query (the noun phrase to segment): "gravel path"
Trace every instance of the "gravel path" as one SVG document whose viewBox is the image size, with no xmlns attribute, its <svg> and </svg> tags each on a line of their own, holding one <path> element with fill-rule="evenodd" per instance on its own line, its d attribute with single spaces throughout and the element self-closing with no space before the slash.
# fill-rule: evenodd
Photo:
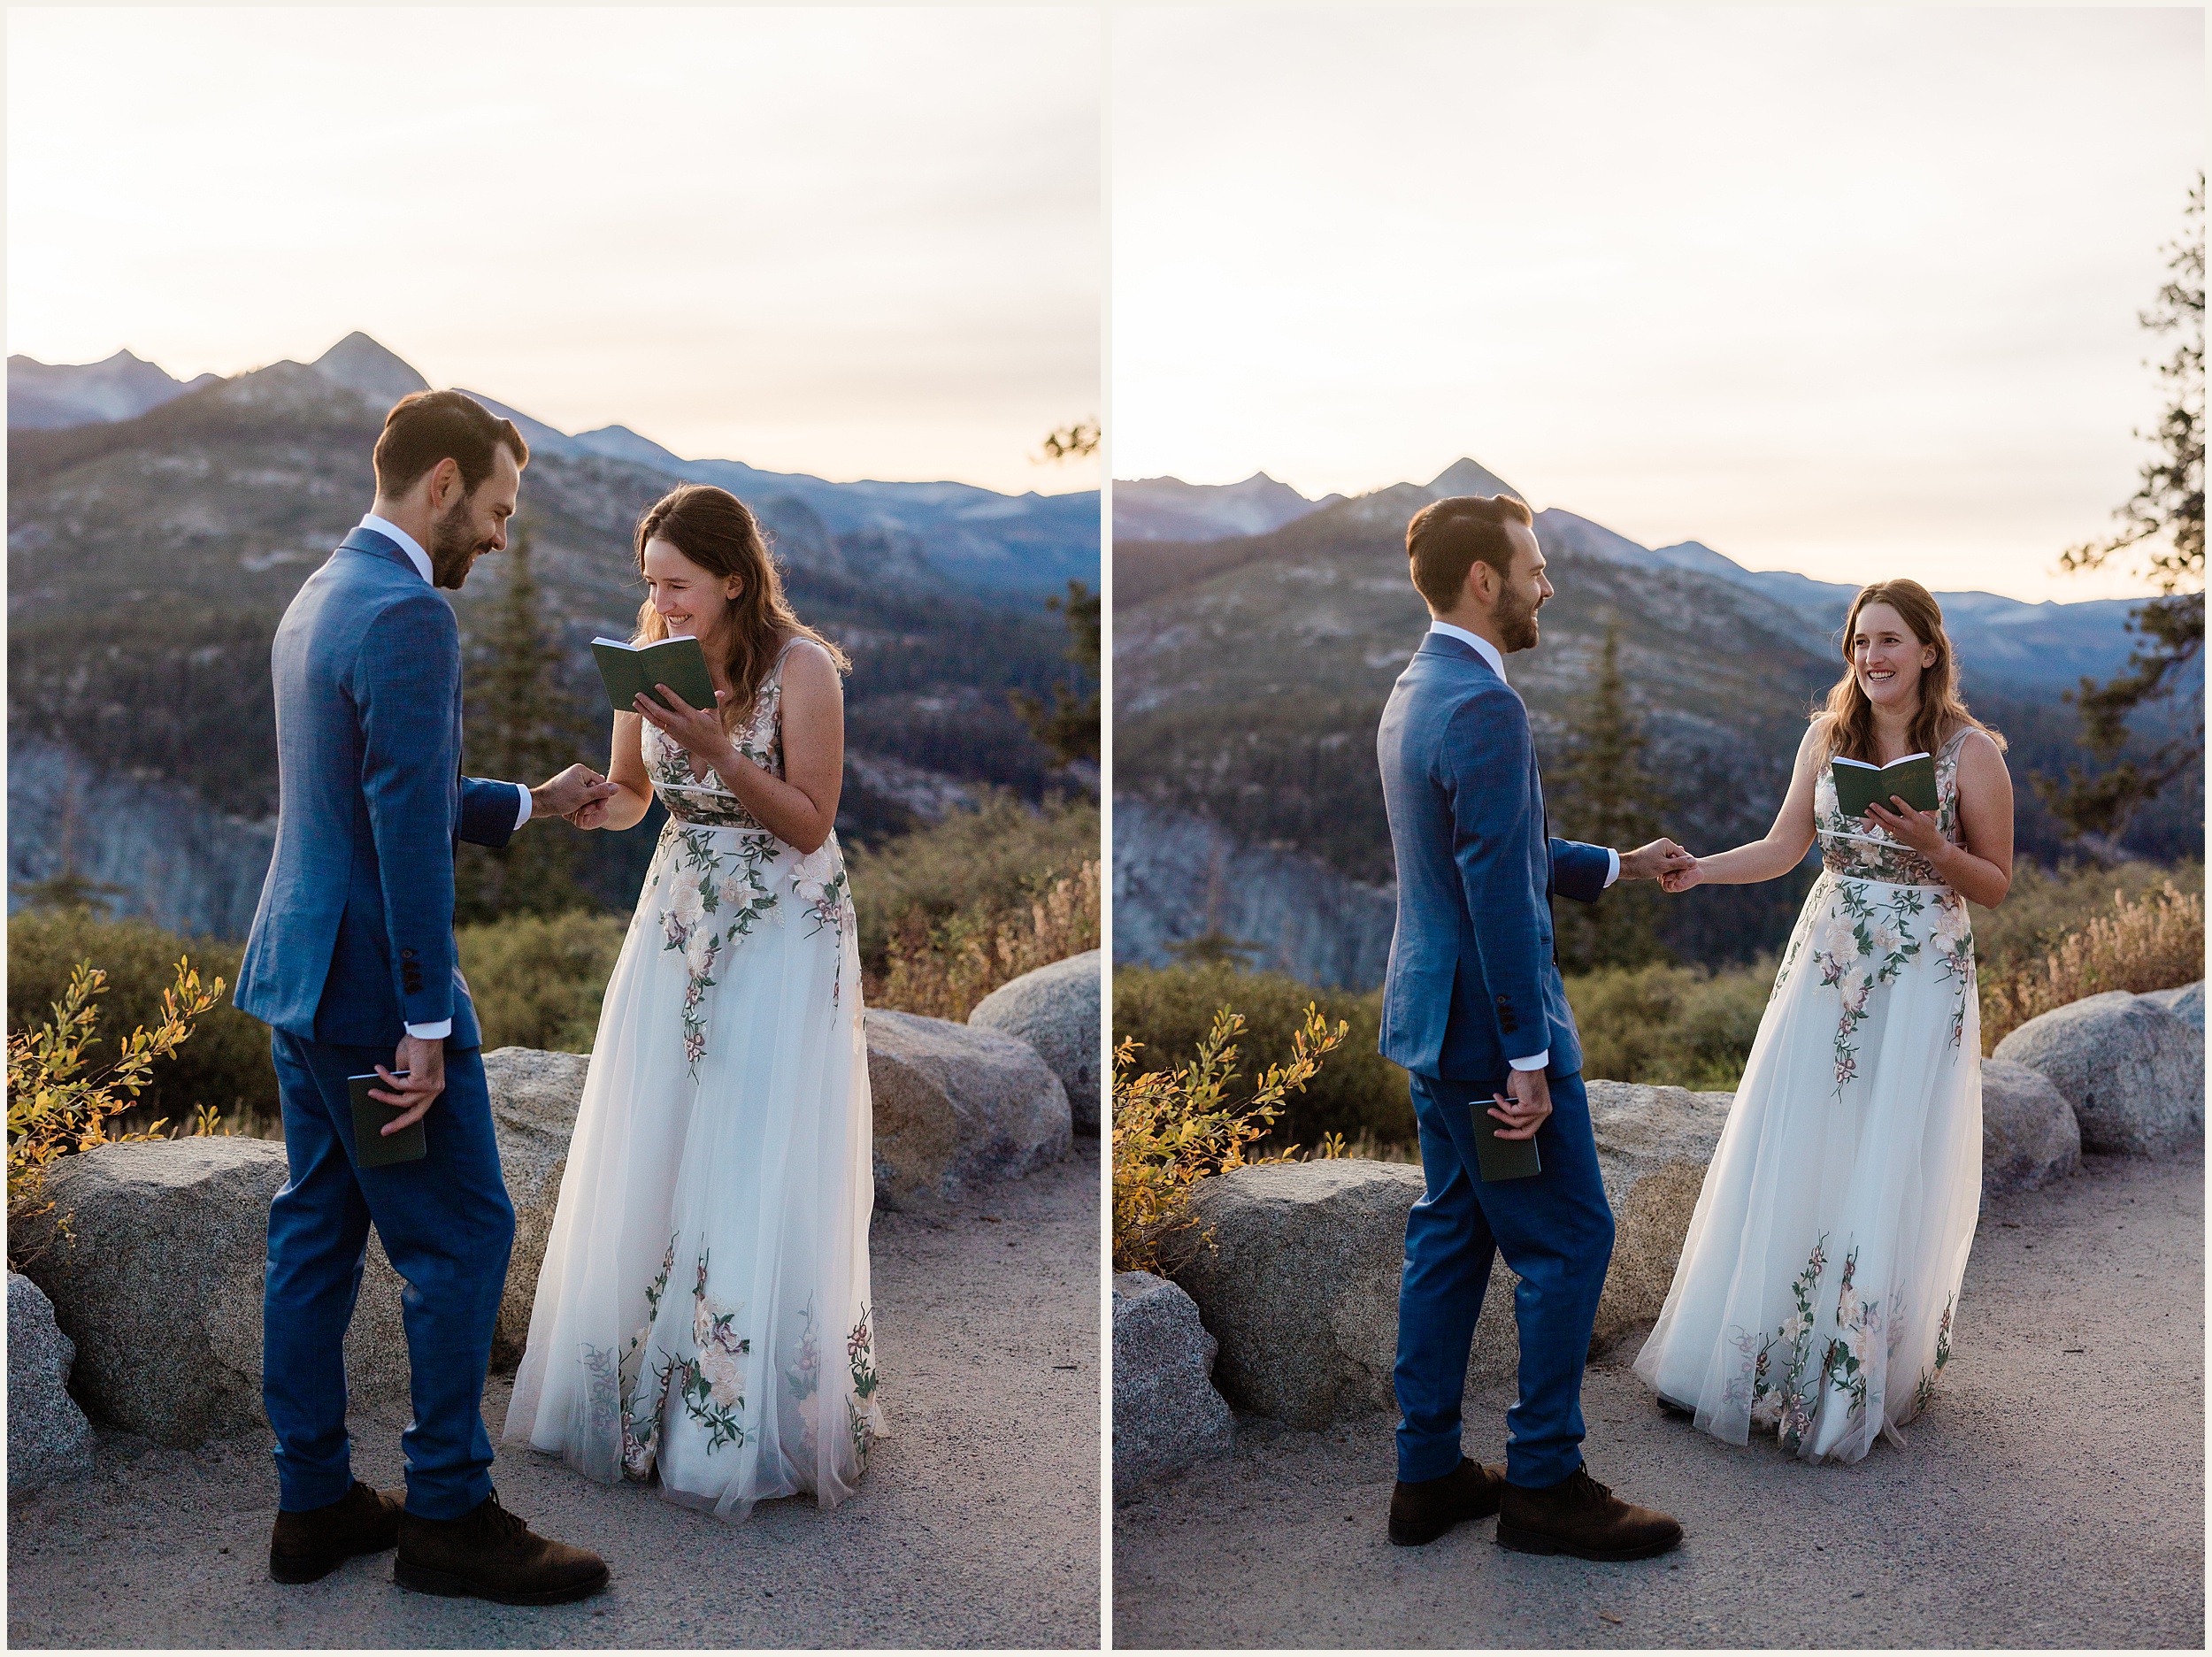
<svg viewBox="0 0 2212 1657">
<path fill-rule="evenodd" d="M 608 1592 L 579 1605 L 525 1610 L 417 1595 L 393 1584 L 389 1553 L 351 1561 L 318 1584 L 282 1588 L 267 1579 L 265 1556 L 276 1485 L 265 1434 L 179 1452 L 104 1431 L 89 1477 L 9 1503 L 9 1644 L 19 1647 L 1091 1647 L 1099 1643 L 1100 1385 L 1099 1141 L 1080 1139 L 1073 1160 L 986 1190 L 942 1222 L 879 1214 L 872 1242 L 884 1393 L 891 1426 L 858 1495 L 828 1515 L 802 1499 L 762 1505 L 744 1526 L 673 1506 L 643 1486 L 600 1487 L 540 1454 L 502 1448 L 493 1471 L 503 1502 L 542 1531 L 602 1552 L 614 1572 Z M 397 1425 L 355 1421 L 357 1472 L 381 1486 L 400 1483 Z M 495 1434 L 504 1416 L 509 1380 L 495 1377 L 485 1404 Z"/>
<path fill-rule="evenodd" d="M 1687 1532 L 1682 1547 L 1656 1560 L 1610 1566 L 1500 1550 L 1486 1520 L 1417 1550 L 1390 1546 L 1382 1528 L 1393 1480 L 1392 1422 L 1381 1415 L 1319 1433 L 1240 1420 L 1238 1452 L 1149 1487 L 1115 1514 L 1115 1644 L 1120 1647 L 2202 1647 L 2205 1640 L 2203 1157 L 2200 1151 L 2166 1162 L 2091 1156 L 2078 1178 L 1989 1205 L 1968 1270 L 1958 1339 L 1937 1400 L 1899 1450 L 1882 1444 L 1855 1467 L 1806 1467 L 1767 1442 L 1729 1447 L 1661 1413 L 1630 1369 L 1640 1333 L 1589 1371 L 1585 1393 L 1591 1469 L 1629 1498 L 1673 1512 Z M 1468 1451 L 1486 1462 L 1503 1459 L 1502 1396 L 1495 1414 L 1470 1423 Z"/>
</svg>

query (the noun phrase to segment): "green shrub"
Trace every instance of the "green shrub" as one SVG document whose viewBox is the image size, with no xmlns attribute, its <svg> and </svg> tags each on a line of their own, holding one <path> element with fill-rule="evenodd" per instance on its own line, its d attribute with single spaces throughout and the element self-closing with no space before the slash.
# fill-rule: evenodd
<svg viewBox="0 0 2212 1657">
<path fill-rule="evenodd" d="M 574 911 L 553 916 L 518 915 L 457 930 L 461 968 L 469 986 L 487 1049 L 507 1046 L 586 1053 L 593 1048 L 603 996 L 629 923 L 625 917 L 589 911 Z"/>
<path fill-rule="evenodd" d="M 1308 986 L 1286 975 L 1248 971 L 1224 963 L 1158 968 L 1124 967 L 1113 974 L 1114 1044 L 1133 1039 L 1141 1045 L 1133 1056 L 1134 1076 L 1163 1071 L 1194 1063 L 1220 1009 L 1233 1007 L 1247 1026 L 1237 1041 L 1247 1077 L 1294 1062 L 1295 1039 L 1306 1027 L 1305 1008 L 1314 1003 L 1328 1024 L 1348 1024 L 1348 1038 L 1303 1090 L 1288 1093 L 1259 1148 L 1264 1155 L 1294 1145 L 1317 1152 L 1327 1134 L 1339 1134 L 1374 1155 L 1391 1147 L 1410 1147 L 1417 1139 L 1405 1072 L 1378 1054 L 1380 991 L 1363 994 Z M 1248 1091 L 1229 1095 L 1233 1105 L 1248 1102 Z"/>
<path fill-rule="evenodd" d="M 917 911 L 926 931 L 936 931 L 961 914 L 969 931 L 987 929 L 1001 921 L 1026 922 L 1033 902 L 1101 857 L 1101 816 L 1095 802 L 1076 801 L 1034 811 L 1009 793 L 989 795 L 977 810 L 953 812 L 942 820 L 879 847 L 853 848 L 847 859 L 858 925 L 858 944 L 864 966 L 872 976 L 887 972 L 889 944 Z"/>
<path fill-rule="evenodd" d="M 66 994 L 73 966 L 84 961 L 106 974 L 106 990 L 99 1003 L 99 1029 L 125 1032 L 162 1024 L 162 993 L 174 986 L 179 956 L 187 956 L 203 981 L 234 985 L 243 945 L 207 939 L 182 939 L 141 919 L 109 919 L 84 908 L 26 909 L 9 917 L 7 983 L 8 1027 L 21 1032 L 45 1022 Z M 141 1129 L 156 1117 L 187 1123 L 202 1105 L 217 1111 L 234 1131 L 249 1134 L 270 1131 L 280 1113 L 268 1028 L 232 1004 L 227 988 L 221 1001 L 199 1017 L 190 1040 L 150 1068 L 144 1090 L 123 1118 L 127 1127 Z M 112 1038 L 102 1036 L 89 1055 L 96 1066 L 114 1057 Z"/>
<path fill-rule="evenodd" d="M 1604 969 L 1566 979 L 1565 987 L 1583 1045 L 1585 1078 L 1685 1086 L 1701 1091 L 1731 1091 L 1738 1085 L 1770 993 L 1776 965 L 1770 958 L 1747 967 L 1710 973 L 1701 968 L 1657 963 L 1632 969 Z"/>
</svg>

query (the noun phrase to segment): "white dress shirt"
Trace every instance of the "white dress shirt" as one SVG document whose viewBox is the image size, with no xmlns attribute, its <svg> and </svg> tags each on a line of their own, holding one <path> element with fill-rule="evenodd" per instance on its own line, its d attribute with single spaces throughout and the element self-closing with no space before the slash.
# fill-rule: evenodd
<svg viewBox="0 0 2212 1657">
<path fill-rule="evenodd" d="M 1468 630 L 1439 619 L 1432 619 L 1431 632 L 1455 639 L 1473 648 L 1503 681 L 1506 678 L 1502 655 L 1492 642 Z M 1548 1064 L 1548 1048 L 1524 1058 L 1508 1060 L 1511 1068 L 1520 1070 L 1540 1070 Z M 1620 855 L 1617 849 L 1608 848 L 1609 871 L 1604 885 L 1609 887 L 1618 879 L 1620 868 Z"/>
<path fill-rule="evenodd" d="M 406 556 L 426 584 L 434 581 L 433 567 L 426 550 L 403 528 L 373 513 L 365 514 L 358 527 L 368 529 L 394 541 Z M 408 1034 L 421 1039 L 442 1039 L 452 1034 L 452 1019 L 405 1026 Z M 529 820 L 532 809 L 532 797 L 527 786 L 516 784 L 520 798 L 515 826 L 518 830 Z"/>
</svg>

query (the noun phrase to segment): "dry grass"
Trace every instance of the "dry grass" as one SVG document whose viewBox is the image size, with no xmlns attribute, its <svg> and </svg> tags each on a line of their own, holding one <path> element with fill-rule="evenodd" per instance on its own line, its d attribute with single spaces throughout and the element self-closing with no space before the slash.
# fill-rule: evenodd
<svg viewBox="0 0 2212 1657">
<path fill-rule="evenodd" d="M 1022 909 L 1010 915 L 987 903 L 965 909 L 933 926 L 920 909 L 910 909 L 895 925 L 886 949 L 887 969 L 865 985 L 866 1000 L 873 1006 L 961 1022 L 979 1001 L 999 986 L 1039 968 L 1099 947 L 1101 939 L 1101 863 L 1094 857 L 1072 873 L 1053 880 Z"/>
<path fill-rule="evenodd" d="M 1980 987 L 1984 1051 L 1991 1051 L 2005 1035 L 2033 1017 L 2082 998 L 2114 990 L 2139 993 L 2186 985 L 2205 977 L 2204 897 L 2200 891 L 2183 891 L 2170 880 L 2135 897 L 2116 889 L 2111 909 L 2063 938 L 2042 958 L 2022 964 L 2008 974 L 1985 976 Z"/>
</svg>

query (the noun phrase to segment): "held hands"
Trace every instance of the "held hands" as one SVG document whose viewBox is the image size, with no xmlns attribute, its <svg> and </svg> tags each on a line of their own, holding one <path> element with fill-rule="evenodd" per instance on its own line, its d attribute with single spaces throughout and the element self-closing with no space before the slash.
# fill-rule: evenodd
<svg viewBox="0 0 2212 1657">
<path fill-rule="evenodd" d="M 634 698 L 635 710 L 700 762 L 711 765 L 733 757 L 734 748 L 722 725 L 718 709 L 694 710 L 668 686 L 663 683 L 655 687 L 669 705 L 664 708 L 641 692 Z M 730 693 L 718 690 L 715 694 L 718 704 L 729 699 Z"/>
<path fill-rule="evenodd" d="M 1502 1140 L 1525 1140 L 1532 1139 L 1552 1111 L 1546 1073 L 1543 1070 L 1514 1070 L 1507 1081 L 1509 1094 L 1495 1094 L 1488 1114 L 1502 1124 L 1494 1136 Z"/>
<path fill-rule="evenodd" d="M 1893 811 L 1877 802 L 1870 803 L 1865 819 L 1886 831 L 1891 836 L 1933 863 L 1947 848 L 1936 817 L 1919 811 L 1894 794 L 1890 797 L 1897 809 Z"/>
<path fill-rule="evenodd" d="M 1667 875 L 1694 867 L 1696 859 L 1673 840 L 1663 836 L 1645 846 L 1621 855 L 1619 875 L 1620 879 L 1661 878 L 1663 882 Z"/>
<path fill-rule="evenodd" d="M 1658 877 L 1661 888 L 1671 894 L 1678 894 L 1689 890 L 1701 883 L 1705 875 L 1702 864 L 1693 857 L 1686 867 L 1670 871 Z"/>
<path fill-rule="evenodd" d="M 532 817 L 563 817 L 573 822 L 585 811 L 596 806 L 599 818 L 604 818 L 603 802 L 618 792 L 618 786 L 581 763 L 575 763 L 532 791 Z M 578 822 L 579 827 L 597 826 L 596 821 L 588 824 Z"/>
<path fill-rule="evenodd" d="M 398 1044 L 392 1067 L 377 1066 L 377 1073 L 390 1091 L 369 1088 L 368 1096 L 382 1103 L 406 1108 L 380 1130 L 387 1137 L 412 1125 L 425 1116 L 444 1089 L 443 1071 L 444 1039 L 427 1039 L 408 1035 Z"/>
</svg>

